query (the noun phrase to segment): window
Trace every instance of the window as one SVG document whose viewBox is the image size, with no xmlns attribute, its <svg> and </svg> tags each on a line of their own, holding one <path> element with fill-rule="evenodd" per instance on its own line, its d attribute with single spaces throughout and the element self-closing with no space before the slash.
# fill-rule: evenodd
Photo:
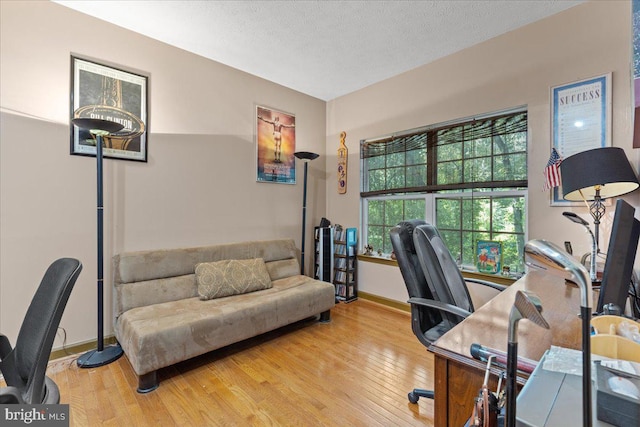
<svg viewBox="0 0 640 427">
<path fill-rule="evenodd" d="M 508 265 L 514 271 L 523 271 L 522 256 L 526 233 L 527 147 L 527 112 L 522 110 L 402 132 L 391 136 L 361 142 L 362 177 L 361 192 L 363 241 L 386 254 L 392 252 L 388 231 L 401 220 L 421 218 L 435 224 L 439 229 L 452 254 L 464 264 L 474 264 L 475 243 L 478 239 L 502 241 L 503 247 L 503 265 Z"/>
</svg>

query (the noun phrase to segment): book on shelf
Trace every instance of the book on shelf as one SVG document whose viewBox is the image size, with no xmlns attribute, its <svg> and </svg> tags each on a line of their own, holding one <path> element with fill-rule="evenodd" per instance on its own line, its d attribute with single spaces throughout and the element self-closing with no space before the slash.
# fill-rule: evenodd
<svg viewBox="0 0 640 427">
<path fill-rule="evenodd" d="M 334 268 L 339 269 L 346 269 L 347 263 L 347 262 L 346 258 L 337 258 L 334 263 Z"/>
<path fill-rule="evenodd" d="M 334 282 L 339 284 L 344 283 L 353 283 L 354 281 L 354 276 L 353 272 L 349 272 L 338 270 L 336 270 L 334 276 Z"/>
<path fill-rule="evenodd" d="M 347 228 L 346 231 L 346 244 L 350 246 L 355 246 L 357 243 L 357 229 L 355 228 Z"/>
</svg>

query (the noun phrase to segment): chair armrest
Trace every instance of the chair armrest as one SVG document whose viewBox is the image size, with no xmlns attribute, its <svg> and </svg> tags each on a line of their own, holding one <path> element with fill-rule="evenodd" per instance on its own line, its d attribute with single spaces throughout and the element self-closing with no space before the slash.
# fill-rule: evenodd
<svg viewBox="0 0 640 427">
<path fill-rule="evenodd" d="M 471 313 L 459 307 L 450 304 L 444 303 L 440 301 L 422 298 L 410 298 L 407 303 L 423 306 L 432 308 L 444 311 L 460 316 L 464 318 L 468 317 Z"/>
<path fill-rule="evenodd" d="M 13 350 L 11 345 L 8 339 L 4 334 L 0 334 L 0 361 L 7 357 L 11 352 Z"/>
<path fill-rule="evenodd" d="M 477 283 L 478 284 L 490 287 L 499 291 L 501 291 L 506 290 L 508 286 L 499 284 L 494 282 L 483 280 L 482 279 L 470 278 L 465 277 L 464 280 L 467 282 Z"/>
<path fill-rule="evenodd" d="M 8 387 L 4 387 L 0 388 L 0 404 L 25 404 L 19 391 L 16 387 L 10 386 Z"/>
</svg>

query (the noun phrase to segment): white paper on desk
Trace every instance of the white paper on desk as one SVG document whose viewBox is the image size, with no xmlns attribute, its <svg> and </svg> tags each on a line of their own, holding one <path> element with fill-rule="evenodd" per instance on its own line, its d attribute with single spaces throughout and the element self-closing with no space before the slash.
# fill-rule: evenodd
<svg viewBox="0 0 640 427">
<path fill-rule="evenodd" d="M 630 361 L 614 359 L 608 360 L 602 360 L 601 365 L 608 368 L 618 371 L 630 374 L 637 376 L 640 376 L 640 363 Z"/>
<path fill-rule="evenodd" d="M 550 371 L 582 376 L 582 351 L 555 346 L 551 346 L 550 350 L 548 350 L 543 363 L 543 369 Z"/>
<path fill-rule="evenodd" d="M 546 355 L 544 360 L 543 369 L 550 371 L 582 376 L 582 351 L 555 346 L 551 346 Z M 600 360 L 602 366 L 636 375 L 640 375 L 640 363 L 616 359 L 612 359 L 592 353 L 591 358 L 592 362 L 596 360 Z M 592 365 L 592 370 L 595 368 Z"/>
</svg>

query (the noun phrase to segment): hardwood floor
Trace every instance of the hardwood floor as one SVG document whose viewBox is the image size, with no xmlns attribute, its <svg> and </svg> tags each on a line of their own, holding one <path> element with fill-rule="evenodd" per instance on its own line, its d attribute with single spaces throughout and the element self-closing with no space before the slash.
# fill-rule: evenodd
<svg viewBox="0 0 640 427">
<path fill-rule="evenodd" d="M 109 365 L 93 369 L 77 369 L 74 357 L 53 361 L 48 373 L 60 388 L 61 403 L 70 403 L 71 426 L 319 426 L 394 426 L 433 425 L 433 400 L 421 399 L 418 405 L 408 404 L 407 393 L 415 387 L 433 388 L 433 358 L 411 333 L 410 314 L 361 299 L 349 304 L 340 303 L 331 311 L 332 323 L 323 324 L 311 319 L 281 329 L 210 353 L 159 371 L 160 386 L 156 391 L 146 394 L 136 393 L 137 379 L 125 356 Z"/>
</svg>

